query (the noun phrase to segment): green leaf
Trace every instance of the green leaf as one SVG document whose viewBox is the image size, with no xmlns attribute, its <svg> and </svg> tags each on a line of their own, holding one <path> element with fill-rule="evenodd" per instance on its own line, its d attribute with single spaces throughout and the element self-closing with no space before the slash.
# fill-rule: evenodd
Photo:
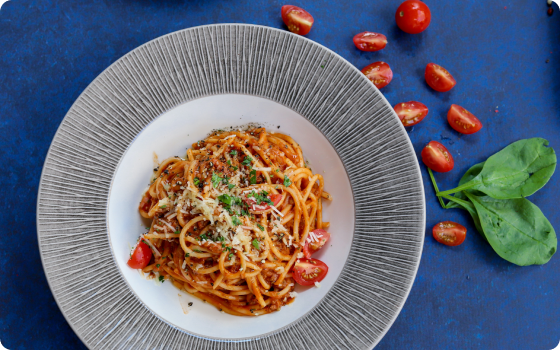
<svg viewBox="0 0 560 350">
<path fill-rule="evenodd" d="M 264 231 L 264 226 L 262 226 L 262 225 L 257 223 L 257 227 L 262 231 Z"/>
<path fill-rule="evenodd" d="M 477 196 L 468 192 L 464 192 L 474 205 L 480 219 L 481 226 L 488 241 L 497 254 L 506 260 L 520 266 L 535 265 L 542 265 L 549 261 L 557 249 L 557 240 L 555 232 L 552 226 L 538 207 L 525 198 L 504 200 L 492 198 L 488 196 Z"/>
<path fill-rule="evenodd" d="M 515 142 L 487 159 L 483 166 L 482 171 L 473 179 L 454 189 L 438 193 L 439 196 L 467 190 L 478 190 L 493 198 L 503 199 L 528 197 L 546 184 L 554 172 L 557 160 L 554 150 L 548 146 L 549 142 L 541 138 L 532 138 Z"/>
<path fill-rule="evenodd" d="M 259 241 L 255 238 L 252 242 L 253 247 L 258 250 L 260 250 Z"/>
<path fill-rule="evenodd" d="M 483 168 L 485 162 L 482 162 L 475 165 L 470 168 L 463 176 L 460 180 L 458 186 L 460 186 L 470 181 L 474 178 L 479 175 Z M 461 192 L 456 193 L 453 197 L 463 200 L 468 201 L 468 198 Z M 451 202 L 447 204 L 446 208 L 459 208 L 462 206 L 455 202 Z M 479 192 L 475 195 L 484 195 Z"/>
<path fill-rule="evenodd" d="M 250 173 L 250 184 L 256 184 L 256 170 L 251 170 Z"/>
<path fill-rule="evenodd" d="M 195 177 L 193 183 L 194 181 L 194 185 L 197 186 L 199 185 L 200 181 L 198 177 Z"/>
<path fill-rule="evenodd" d="M 289 187 L 292 183 L 288 176 L 286 174 L 284 177 L 284 185 L 285 187 Z"/>
<path fill-rule="evenodd" d="M 487 240 L 485 236 L 481 226 L 479 217 L 475 207 L 462 192 L 460 193 L 466 198 L 464 199 L 458 198 L 458 196 L 445 195 L 442 197 L 451 201 L 446 205 L 446 209 L 453 208 L 460 208 L 468 211 L 472 218 L 476 229 L 482 237 Z"/>
<path fill-rule="evenodd" d="M 251 164 L 252 160 L 252 158 L 248 156 L 246 156 L 242 162 L 243 165 L 248 166 Z"/>
<path fill-rule="evenodd" d="M 214 172 L 213 171 L 211 180 L 214 188 L 217 188 L 222 180 L 222 179 L 219 174 L 218 174 Z"/>
<path fill-rule="evenodd" d="M 236 226 L 240 225 L 241 223 L 241 222 L 238 217 L 239 216 L 234 215 L 232 218 L 232 223 Z"/>
<path fill-rule="evenodd" d="M 233 197 L 227 194 L 223 194 L 219 196 L 218 195 L 218 200 L 226 205 L 226 207 L 230 207 L 232 205 L 233 201 Z"/>
<path fill-rule="evenodd" d="M 232 150 L 230 153 L 230 155 L 235 156 L 237 155 L 237 151 L 236 150 Z"/>
</svg>

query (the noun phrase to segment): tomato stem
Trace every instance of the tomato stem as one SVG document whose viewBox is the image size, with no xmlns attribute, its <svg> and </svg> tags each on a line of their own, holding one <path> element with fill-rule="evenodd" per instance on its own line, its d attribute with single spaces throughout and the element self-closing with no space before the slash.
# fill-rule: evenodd
<svg viewBox="0 0 560 350">
<path fill-rule="evenodd" d="M 432 182 L 434 188 L 436 192 L 436 195 L 439 201 L 441 206 L 443 209 L 447 209 L 445 204 L 441 196 L 438 195 L 438 193 L 440 193 L 435 179 L 432 171 L 428 166 L 428 172 Z"/>
</svg>

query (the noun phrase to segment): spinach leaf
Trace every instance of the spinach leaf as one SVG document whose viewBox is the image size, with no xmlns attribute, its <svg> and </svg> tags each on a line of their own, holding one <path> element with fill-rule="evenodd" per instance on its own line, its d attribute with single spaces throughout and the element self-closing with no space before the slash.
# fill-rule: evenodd
<svg viewBox="0 0 560 350">
<path fill-rule="evenodd" d="M 470 168 L 463 176 L 460 180 L 458 185 L 460 186 L 470 181 L 474 178 L 479 175 L 483 168 L 485 162 L 482 162 L 475 165 Z M 462 206 L 453 201 L 447 204 L 445 208 L 459 208 Z M 468 201 L 468 198 L 461 192 L 455 193 L 454 197 L 463 200 Z M 484 195 L 480 194 L 474 193 L 478 195 Z"/>
<path fill-rule="evenodd" d="M 465 199 L 458 198 L 458 196 L 443 195 L 445 196 L 442 196 L 450 201 L 446 207 L 446 209 L 451 208 L 460 208 L 464 209 L 469 212 L 473 220 L 476 230 L 481 234 L 483 238 L 487 239 L 481 226 L 480 220 L 477 212 L 476 208 L 473 203 L 469 201 L 463 193 L 462 196 L 465 196 Z"/>
<path fill-rule="evenodd" d="M 506 260 L 521 266 L 537 264 L 539 265 L 547 263 L 557 250 L 557 240 L 555 232 L 552 226 L 538 207 L 525 198 L 504 200 L 496 199 L 486 196 L 478 196 L 465 190 L 466 197 L 474 204 L 480 220 L 480 224 L 486 238 L 496 253 Z"/>
<path fill-rule="evenodd" d="M 478 190 L 493 198 L 499 199 L 522 198 L 534 193 L 546 184 L 554 172 L 557 160 L 554 150 L 548 146 L 549 142 L 541 138 L 532 138 L 515 142 L 488 158 L 479 174 L 469 181 L 452 190 L 441 192 L 437 196 L 447 195 L 466 190 Z"/>
</svg>

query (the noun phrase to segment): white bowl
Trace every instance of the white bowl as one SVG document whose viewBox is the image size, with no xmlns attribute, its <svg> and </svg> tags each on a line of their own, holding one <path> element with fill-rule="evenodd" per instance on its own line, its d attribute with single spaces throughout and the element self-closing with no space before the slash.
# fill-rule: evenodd
<svg viewBox="0 0 560 350">
<path fill-rule="evenodd" d="M 355 212 L 351 185 L 343 164 L 329 141 L 307 120 L 292 110 L 278 103 L 259 97 L 235 94 L 227 94 L 201 98 L 181 105 L 165 113 L 151 123 L 135 138 L 122 158 L 114 176 L 109 194 L 107 217 L 109 239 L 114 259 L 124 279 L 136 296 L 153 314 L 173 326 L 191 334 L 207 338 L 232 340 L 259 337 L 286 327 L 312 310 L 324 297 L 340 275 L 349 254 L 354 232 Z M 214 307 L 187 293 L 176 288 L 169 282 L 160 283 L 144 279 L 126 264 L 130 251 L 140 234 L 144 233 L 146 224 L 138 212 L 138 206 L 143 192 L 148 186 L 153 167 L 153 152 L 157 154 L 160 161 L 171 156 L 184 156 L 191 144 L 206 137 L 212 130 L 232 126 L 239 126 L 249 123 L 257 123 L 272 131 L 278 131 L 289 135 L 301 145 L 305 159 L 309 160 L 313 172 L 323 175 L 326 189 L 335 199 L 330 203 L 325 200 L 323 205 L 324 221 L 330 221 L 331 240 L 315 257 L 325 262 L 329 267 L 329 271 L 320 288 L 295 287 L 298 294 L 296 301 L 277 312 L 257 317 L 247 317 L 233 316 L 219 311 Z M 186 307 L 187 302 L 193 302 L 192 307 Z"/>
</svg>

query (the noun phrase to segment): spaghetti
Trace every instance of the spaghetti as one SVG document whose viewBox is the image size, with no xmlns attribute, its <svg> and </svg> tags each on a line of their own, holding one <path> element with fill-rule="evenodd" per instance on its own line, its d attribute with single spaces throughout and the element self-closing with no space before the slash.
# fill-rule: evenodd
<svg viewBox="0 0 560 350">
<path fill-rule="evenodd" d="M 161 162 L 154 172 L 151 184 L 140 202 L 139 211 L 143 217 L 152 220 L 149 231 L 141 237 L 131 259 L 145 259 L 140 263 L 141 271 L 154 278 L 171 281 L 173 285 L 192 294 L 229 314 L 255 316 L 270 313 L 293 301 L 297 294 L 294 290 L 295 281 L 310 285 L 322 279 L 328 269 L 321 261 L 308 259 L 310 253 L 319 249 L 328 238 L 320 239 L 330 224 L 322 218 L 322 200 L 332 198 L 324 189 L 323 177 L 306 166 L 300 146 L 290 137 L 284 134 L 267 132 L 265 128 L 250 128 L 244 131 L 216 131 L 187 150 L 186 158 L 172 157 Z M 147 245 L 144 255 L 136 256 L 139 244 Z M 299 263 L 303 267 L 293 269 Z"/>
</svg>

